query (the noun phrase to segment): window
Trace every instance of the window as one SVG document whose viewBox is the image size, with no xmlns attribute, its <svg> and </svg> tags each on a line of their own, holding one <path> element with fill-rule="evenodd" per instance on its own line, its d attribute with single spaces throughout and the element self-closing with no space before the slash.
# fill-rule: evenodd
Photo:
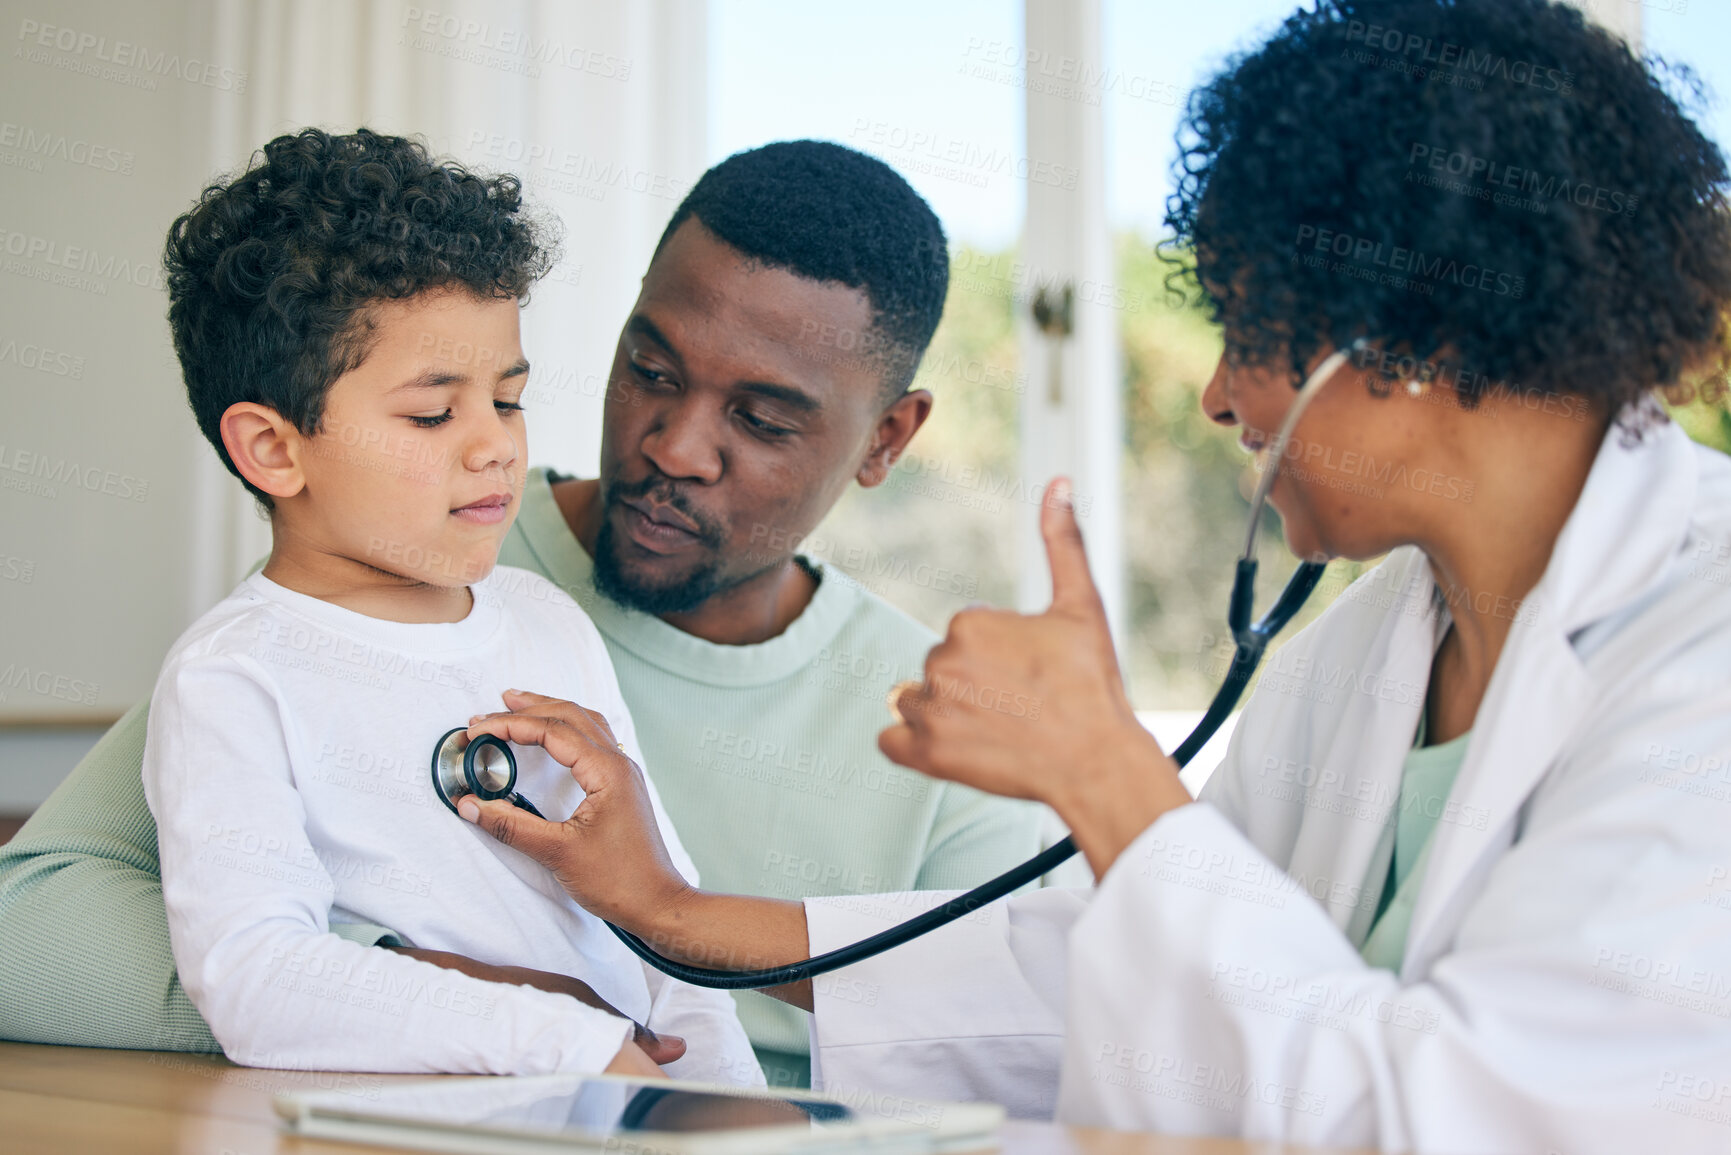
<svg viewBox="0 0 1731 1155">
<path fill-rule="evenodd" d="M 1009 604 L 1015 598 L 1016 528 L 1034 510 L 1016 476 L 1018 402 L 1027 385 L 1019 359 L 1013 312 L 1019 305 L 1011 257 L 1022 228 L 1029 163 L 1023 144 L 1023 104 L 1018 72 L 995 63 L 1021 43 L 1021 7 L 1012 0 L 937 5 L 906 0 L 843 7 L 785 0 L 716 3 L 711 9 L 711 161 L 776 139 L 825 138 L 873 154 L 897 169 L 931 205 L 943 224 L 951 246 L 951 286 L 945 317 L 915 383 L 936 396 L 933 415 L 884 485 L 870 492 L 852 488 L 801 548 L 808 556 L 845 572 L 936 630 L 969 601 Z"/>
</svg>

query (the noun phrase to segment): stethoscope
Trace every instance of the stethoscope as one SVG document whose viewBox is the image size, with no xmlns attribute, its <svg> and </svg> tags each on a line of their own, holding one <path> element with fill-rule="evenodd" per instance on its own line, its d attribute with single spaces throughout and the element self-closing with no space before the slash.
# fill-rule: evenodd
<svg viewBox="0 0 1731 1155">
<path fill-rule="evenodd" d="M 1237 703 L 1270 642 L 1301 608 L 1321 578 L 1326 563 L 1306 561 L 1299 565 L 1267 614 L 1252 623 L 1258 525 L 1293 429 L 1320 388 L 1365 342 L 1361 339 L 1330 355 L 1307 377 L 1268 448 L 1267 463 L 1252 498 L 1244 551 L 1237 561 L 1226 619 L 1237 647 L 1224 680 L 1201 720 L 1170 756 L 1182 769 L 1216 732 Z M 868 959 L 959 919 L 1046 874 L 1076 853 L 1074 839 L 1067 837 L 1023 863 L 929 911 L 859 941 L 795 963 L 754 970 L 737 971 L 697 967 L 666 958 L 633 934 L 609 922 L 608 927 L 639 958 L 680 981 L 712 989 L 754 989 L 795 983 Z M 434 750 L 432 772 L 434 786 L 444 804 L 454 812 L 456 799 L 470 792 L 483 799 L 505 798 L 524 810 L 540 815 L 528 801 L 514 792 L 516 765 L 507 743 L 488 734 L 469 741 L 461 727 L 442 735 Z"/>
<path fill-rule="evenodd" d="M 435 793 L 453 814 L 458 813 L 456 803 L 462 796 L 473 795 L 482 800 L 506 799 L 516 806 L 538 817 L 543 817 L 536 807 L 515 790 L 517 771 L 516 761 L 508 743 L 494 735 L 482 735 L 470 740 L 463 726 L 446 732 L 436 743 L 431 762 L 431 775 Z"/>
</svg>

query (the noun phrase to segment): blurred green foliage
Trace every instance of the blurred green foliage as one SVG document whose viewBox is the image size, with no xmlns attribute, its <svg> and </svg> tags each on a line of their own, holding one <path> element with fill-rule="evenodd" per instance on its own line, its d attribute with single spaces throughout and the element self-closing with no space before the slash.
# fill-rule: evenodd
<svg viewBox="0 0 1731 1155">
<path fill-rule="evenodd" d="M 1695 401 L 1687 405 L 1670 407 L 1670 411 L 1679 424 L 1694 440 L 1727 453 L 1731 453 L 1731 390 L 1716 401 Z"/>
</svg>

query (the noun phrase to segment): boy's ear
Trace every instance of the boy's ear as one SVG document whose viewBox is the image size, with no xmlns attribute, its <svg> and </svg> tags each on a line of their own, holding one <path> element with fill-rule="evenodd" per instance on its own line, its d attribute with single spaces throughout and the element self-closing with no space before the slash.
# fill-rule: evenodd
<svg viewBox="0 0 1731 1155">
<path fill-rule="evenodd" d="M 905 393 L 883 412 L 873 433 L 872 443 L 856 474 L 856 481 L 864 488 L 871 488 L 883 483 L 888 477 L 895 462 L 905 451 L 909 443 L 930 414 L 934 398 L 930 392 L 922 389 Z"/>
<path fill-rule="evenodd" d="M 286 498 L 296 496 L 306 484 L 300 465 L 300 456 L 306 440 L 295 426 L 270 407 L 252 402 L 237 402 L 225 411 L 220 422 L 220 431 L 225 449 L 239 472 L 254 487 L 273 497 Z"/>
</svg>

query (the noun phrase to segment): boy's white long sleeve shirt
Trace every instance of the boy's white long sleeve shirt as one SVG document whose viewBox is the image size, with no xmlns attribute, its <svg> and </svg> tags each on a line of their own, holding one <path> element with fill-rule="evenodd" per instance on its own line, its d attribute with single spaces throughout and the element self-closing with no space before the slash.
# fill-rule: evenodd
<svg viewBox="0 0 1731 1155">
<path fill-rule="evenodd" d="M 603 642 L 570 597 L 537 575 L 502 566 L 475 586 L 472 612 L 456 623 L 408 624 L 369 618 L 253 576 L 191 627 L 168 654 L 152 700 L 143 774 L 147 798 L 156 820 L 170 933 L 180 979 L 230 1059 L 250 1065 L 288 1068 L 521 1074 L 602 1070 L 631 1035 L 628 1022 L 565 996 L 476 979 L 332 933 L 332 926 L 377 923 L 421 947 L 581 978 L 621 1013 L 688 1041 L 687 1056 L 666 1068 L 674 1076 L 744 1084 L 763 1078 L 728 995 L 680 984 L 639 963 L 600 921 L 577 906 L 543 867 L 451 813 L 433 791 L 429 766 L 436 739 L 475 714 L 499 710 L 507 687 L 551 694 L 601 712 L 633 761 L 644 763 Z M 583 797 L 570 772 L 537 747 L 516 747 L 519 791 L 552 819 L 569 814 Z M 697 876 L 650 783 L 660 830 L 676 865 L 695 884 Z"/>
</svg>

